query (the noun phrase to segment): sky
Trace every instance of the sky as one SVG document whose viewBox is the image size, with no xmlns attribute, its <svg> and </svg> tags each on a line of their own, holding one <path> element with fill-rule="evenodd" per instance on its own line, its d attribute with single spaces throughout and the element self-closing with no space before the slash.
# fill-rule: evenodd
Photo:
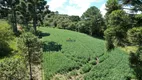
<svg viewBox="0 0 142 80">
<path fill-rule="evenodd" d="M 52 11 L 57 11 L 61 14 L 76 15 L 81 16 L 89 7 L 94 6 L 95 6 L 99 9 L 100 9 L 101 12 L 104 17 L 105 12 L 106 14 L 105 8 L 105 4 L 107 0 L 46 0 L 48 5 L 49 5 L 49 9 Z"/>
</svg>

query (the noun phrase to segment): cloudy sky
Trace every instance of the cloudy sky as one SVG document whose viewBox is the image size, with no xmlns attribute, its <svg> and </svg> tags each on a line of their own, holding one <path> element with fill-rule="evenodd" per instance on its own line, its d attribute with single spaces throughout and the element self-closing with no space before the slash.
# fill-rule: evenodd
<svg viewBox="0 0 142 80">
<path fill-rule="evenodd" d="M 48 8 L 52 11 L 57 11 L 62 14 L 75 15 L 77 15 L 81 16 L 83 12 L 85 12 L 90 6 L 94 6 L 98 7 L 101 11 L 102 14 L 104 15 L 106 11 L 105 10 L 105 4 L 107 0 L 47 0 L 47 4 L 51 7 Z"/>
</svg>

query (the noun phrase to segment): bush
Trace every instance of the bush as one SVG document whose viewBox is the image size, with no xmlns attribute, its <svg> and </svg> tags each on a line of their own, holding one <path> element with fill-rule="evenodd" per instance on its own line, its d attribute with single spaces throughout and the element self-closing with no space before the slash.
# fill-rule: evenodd
<svg viewBox="0 0 142 80">
<path fill-rule="evenodd" d="M 70 71 L 70 76 L 77 76 L 78 75 L 76 71 L 75 70 L 71 72 Z"/>
<path fill-rule="evenodd" d="M 67 29 L 70 30 L 75 31 L 76 30 L 76 26 L 77 26 L 75 22 L 71 22 L 68 26 Z"/>
<path fill-rule="evenodd" d="M 0 19 L 0 57 L 4 57 L 10 54 L 8 53 L 11 53 L 12 49 L 10 47 L 9 42 L 12 38 L 13 40 L 13 33 L 9 26 L 7 22 L 3 20 L 1 21 Z"/>
<path fill-rule="evenodd" d="M 33 28 L 34 27 L 30 28 L 30 32 L 36 36 L 40 38 L 42 37 L 42 32 L 38 30 L 35 32 Z"/>
<path fill-rule="evenodd" d="M 2 40 L 0 42 L 0 58 L 3 57 L 8 56 L 11 52 L 12 50 L 9 46 L 9 44 Z"/>
<path fill-rule="evenodd" d="M 21 58 L 14 57 L 12 58 L 6 58 L 2 61 L 0 63 L 0 80 L 28 80 L 27 77 L 28 79 L 27 75 L 28 75 L 25 65 L 23 65 L 23 63 L 21 59 Z"/>
<path fill-rule="evenodd" d="M 40 63 L 42 59 L 42 42 L 35 36 L 31 33 L 29 32 L 26 33 L 23 33 L 18 40 L 17 45 L 18 43 L 18 48 L 26 59 L 28 62 L 29 58 L 30 57 L 28 57 L 30 53 L 31 62 L 34 63 Z"/>
<path fill-rule="evenodd" d="M 96 65 L 96 63 L 97 65 L 96 60 L 91 60 L 89 63 L 93 65 Z"/>
<path fill-rule="evenodd" d="M 136 27 L 131 29 L 127 32 L 129 42 L 135 45 L 142 45 L 142 27 L 138 27 L 137 29 Z"/>
<path fill-rule="evenodd" d="M 88 64 L 86 65 L 81 68 L 81 73 L 86 73 L 90 71 L 91 69 L 91 65 Z"/>
<path fill-rule="evenodd" d="M 139 61 L 141 64 L 142 66 L 142 47 L 139 47 L 139 48 L 136 53 L 138 54 L 138 57 Z"/>
<path fill-rule="evenodd" d="M 41 38 L 42 36 L 42 32 L 38 30 L 37 31 L 35 35 L 39 37 L 37 38 Z"/>
<path fill-rule="evenodd" d="M 47 27 L 45 26 L 50 26 L 50 24 L 47 20 L 45 23 L 44 21 L 44 26 Z"/>
</svg>

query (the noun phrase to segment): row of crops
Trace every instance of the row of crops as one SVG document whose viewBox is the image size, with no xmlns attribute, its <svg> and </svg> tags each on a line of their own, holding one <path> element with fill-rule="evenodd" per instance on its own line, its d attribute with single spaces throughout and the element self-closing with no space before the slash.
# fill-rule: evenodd
<svg viewBox="0 0 142 80">
<path fill-rule="evenodd" d="M 106 52 L 105 47 L 105 43 L 104 41 L 99 39 L 93 38 L 84 34 L 79 33 L 71 31 L 65 30 L 54 29 L 50 28 L 45 28 L 43 27 L 39 29 L 44 33 L 47 33 L 51 35 L 49 36 L 45 36 L 41 39 L 47 44 L 43 47 L 52 47 L 51 50 L 45 50 L 43 57 L 43 63 L 45 80 L 49 80 L 50 79 L 56 74 L 66 74 L 70 72 L 75 70 L 79 71 L 80 74 L 84 74 L 83 75 L 84 80 L 125 80 L 129 78 L 129 77 L 133 77 L 132 70 L 129 66 L 129 56 L 124 52 L 118 49 L 115 49 L 111 52 Z M 96 58 L 100 59 L 99 60 L 99 64 L 96 64 Z M 51 42 L 55 44 L 50 44 Z"/>
<path fill-rule="evenodd" d="M 129 80 L 130 77 L 131 79 L 134 75 L 132 74 L 133 70 L 129 67 L 129 58 L 127 54 L 126 54 L 122 51 L 118 49 L 116 49 L 110 53 L 108 53 L 109 55 L 109 57 L 101 63 L 93 67 L 91 71 L 84 76 L 85 80 Z"/>
</svg>

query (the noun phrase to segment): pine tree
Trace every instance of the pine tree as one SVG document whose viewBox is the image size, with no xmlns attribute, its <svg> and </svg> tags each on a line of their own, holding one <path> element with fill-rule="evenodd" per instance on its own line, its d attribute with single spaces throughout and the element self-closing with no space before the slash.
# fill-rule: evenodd
<svg viewBox="0 0 142 80">
<path fill-rule="evenodd" d="M 42 23 L 43 17 L 42 15 L 44 11 L 44 6 L 46 5 L 46 1 L 44 0 L 27 0 L 28 4 L 27 2 L 28 6 L 28 9 L 31 15 L 33 22 L 33 26 L 35 34 L 36 32 L 37 29 L 36 28 L 39 20 L 41 24 Z"/>
</svg>

